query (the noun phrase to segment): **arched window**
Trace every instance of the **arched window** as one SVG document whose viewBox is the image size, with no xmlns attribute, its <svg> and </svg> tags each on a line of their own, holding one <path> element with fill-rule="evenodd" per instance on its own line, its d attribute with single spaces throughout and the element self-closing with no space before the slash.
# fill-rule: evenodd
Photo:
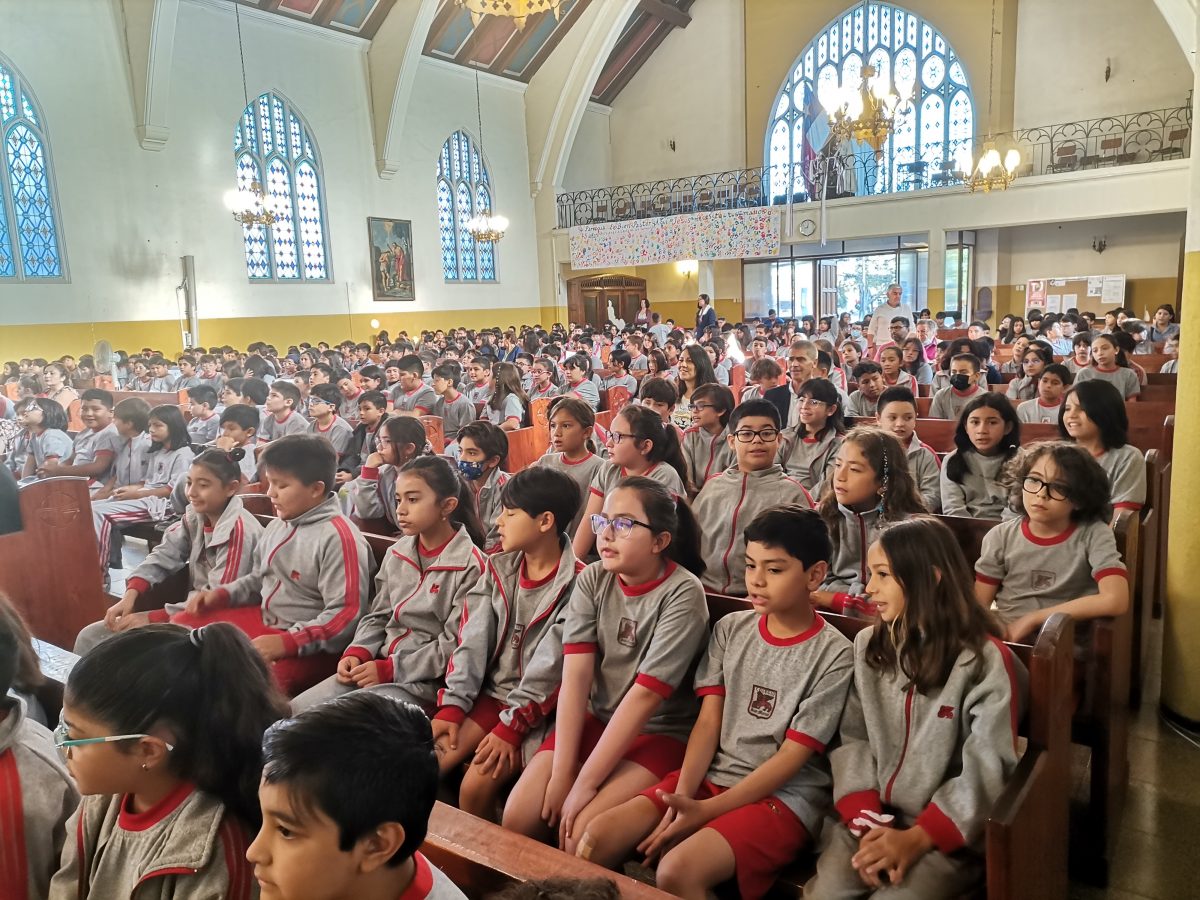
<svg viewBox="0 0 1200 900">
<path fill-rule="evenodd" d="M 0 158 L 5 172 L 0 187 L 0 280 L 28 281 L 61 280 L 66 274 L 49 148 L 42 115 L 28 85 L 9 61 L 0 55 Z"/>
<path fill-rule="evenodd" d="M 258 180 L 268 197 L 275 201 L 278 220 L 273 226 L 243 226 L 247 272 L 251 281 L 330 281 L 329 246 L 325 231 L 321 164 L 315 139 L 303 117 L 280 95 L 268 91 L 245 108 L 234 133 L 233 146 L 238 190 L 249 190 L 251 183 Z"/>
<path fill-rule="evenodd" d="M 863 5 L 856 5 L 832 21 L 802 51 L 778 93 L 765 137 L 765 163 L 769 167 L 771 195 L 777 203 L 791 195 L 813 194 L 813 162 L 823 151 L 841 153 L 845 169 L 855 157 L 854 175 L 843 174 L 842 188 L 858 194 L 882 193 L 944 183 L 961 148 L 970 151 L 974 125 L 974 109 L 970 86 L 963 65 L 943 35 L 922 18 L 890 3 L 869 3 L 864 21 Z M 826 147 L 829 136 L 828 119 L 820 99 L 829 86 L 859 85 L 861 67 L 871 65 L 904 96 L 911 93 L 911 101 L 897 113 L 893 129 L 878 163 L 865 143 L 839 148 Z"/>
<path fill-rule="evenodd" d="M 442 146 L 437 167 L 437 200 L 443 274 L 446 281 L 496 281 L 496 256 L 494 243 L 476 243 L 466 228 L 467 221 L 477 213 L 491 209 L 493 188 L 486 164 L 471 136 L 459 129 Z"/>
</svg>

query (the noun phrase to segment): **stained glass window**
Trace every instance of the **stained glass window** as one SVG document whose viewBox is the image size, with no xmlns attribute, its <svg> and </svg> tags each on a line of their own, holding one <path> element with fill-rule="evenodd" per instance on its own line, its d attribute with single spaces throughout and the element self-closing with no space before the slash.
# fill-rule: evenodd
<svg viewBox="0 0 1200 900">
<path fill-rule="evenodd" d="M 19 73 L 4 57 L 0 55 L 0 158 L 3 162 L 4 176 L 0 181 L 0 279 L 29 281 L 58 280 L 66 276 L 49 150 L 36 101 Z"/>
<path fill-rule="evenodd" d="M 245 108 L 234 130 L 233 143 L 237 187 L 248 191 L 252 182 L 258 181 L 275 209 L 277 220 L 272 226 L 243 226 L 247 274 L 252 281 L 330 281 L 329 249 L 324 218 L 324 202 L 320 161 L 311 131 L 300 115 L 283 96 L 268 91 Z"/>
<path fill-rule="evenodd" d="M 444 144 L 438 158 L 436 181 L 438 220 L 443 276 L 446 281 L 474 281 L 493 282 L 497 280 L 496 248 L 494 243 L 477 243 L 466 228 L 467 221 L 476 214 L 491 209 L 494 190 L 485 161 L 472 137 L 464 131 L 456 131 Z"/>
<path fill-rule="evenodd" d="M 879 2 L 854 6 L 832 21 L 801 52 L 779 92 L 764 137 L 764 157 L 770 173 L 770 191 L 775 203 L 815 190 L 815 162 L 822 153 L 836 152 L 844 159 L 854 156 L 854 175 L 842 178 L 840 188 L 860 194 L 893 192 L 942 182 L 962 149 L 972 151 L 974 105 L 970 87 L 962 62 L 940 32 L 920 17 L 893 4 Z M 831 87 L 858 85 L 864 60 L 903 96 L 911 96 L 911 102 L 901 107 L 877 168 L 870 148 L 852 141 L 840 148 L 829 147 L 830 129 L 821 99 Z"/>
</svg>

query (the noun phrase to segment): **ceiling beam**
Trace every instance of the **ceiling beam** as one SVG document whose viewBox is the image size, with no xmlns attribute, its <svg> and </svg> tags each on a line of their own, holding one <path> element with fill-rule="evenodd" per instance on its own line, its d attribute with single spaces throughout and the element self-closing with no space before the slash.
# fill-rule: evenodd
<svg viewBox="0 0 1200 900">
<path fill-rule="evenodd" d="M 558 23 L 546 41 L 520 75 L 522 81 L 529 82 L 574 24 L 583 14 L 592 0 L 576 0 L 571 9 Z"/>
<path fill-rule="evenodd" d="M 178 12 L 180 0 L 114 0 L 119 12 L 133 103 L 135 132 L 139 144 L 144 150 L 159 151 L 164 148 L 170 134 L 169 121 L 171 106 L 171 77 Z"/>
<path fill-rule="evenodd" d="M 658 45 L 664 36 L 672 30 L 672 26 L 662 20 L 648 16 L 626 40 L 623 46 L 615 48 L 607 60 L 596 83 L 593 87 L 592 97 L 608 97 L 614 84 L 620 81 L 622 73 L 641 63 Z"/>
<path fill-rule="evenodd" d="M 481 47 L 494 46 L 493 41 L 497 39 L 502 32 L 506 31 L 510 34 L 516 30 L 513 21 L 504 17 L 488 16 L 478 25 L 474 27 L 471 33 L 460 49 L 454 60 L 458 64 L 475 68 L 474 58 Z"/>
<path fill-rule="evenodd" d="M 639 6 L 642 10 L 675 27 L 686 28 L 691 22 L 691 17 L 689 13 L 664 0 L 640 0 Z"/>
<path fill-rule="evenodd" d="M 395 4 L 397 0 L 382 0 L 374 7 L 363 24 L 359 32 L 360 36 L 369 40 L 373 39 L 387 16 Z"/>
<path fill-rule="evenodd" d="M 402 4 L 398 4 L 384 20 L 373 40 L 367 55 L 368 74 L 370 83 L 372 119 L 377 169 L 381 178 L 390 179 L 400 170 L 402 163 L 401 145 L 418 66 L 422 54 L 421 49 L 437 15 L 437 0 L 407 0 Z"/>
<path fill-rule="evenodd" d="M 423 53 L 430 53 L 439 43 L 452 22 L 459 8 L 454 3 L 443 0 L 437 11 L 436 17 L 428 32 L 423 49 Z"/>
<path fill-rule="evenodd" d="M 493 74 L 502 75 L 512 59 L 532 36 L 535 30 L 527 27 L 514 35 L 505 45 L 489 67 L 488 71 Z"/>
<path fill-rule="evenodd" d="M 597 102 L 611 106 L 616 97 L 628 84 L 655 51 L 672 31 L 672 26 L 665 22 L 660 22 L 658 26 L 625 60 L 615 59 L 610 61 L 610 65 L 619 67 L 615 72 L 602 74 L 597 86 L 608 76 L 608 81 L 598 93 L 594 94 L 593 99 Z"/>
</svg>

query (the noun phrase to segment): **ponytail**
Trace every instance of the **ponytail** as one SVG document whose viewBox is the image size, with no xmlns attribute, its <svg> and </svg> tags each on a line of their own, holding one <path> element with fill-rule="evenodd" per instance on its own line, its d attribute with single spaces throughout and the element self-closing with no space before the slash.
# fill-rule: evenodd
<svg viewBox="0 0 1200 900">
<path fill-rule="evenodd" d="M 195 445 L 190 445 L 194 451 L 198 451 L 198 455 L 193 459 L 192 464 L 205 467 L 220 480 L 223 485 L 227 485 L 241 481 L 242 474 L 239 463 L 245 456 L 245 452 L 242 448 L 238 447 L 228 451 L 216 448 L 201 449 Z"/>
<path fill-rule="evenodd" d="M 401 447 L 411 444 L 415 447 L 414 458 L 430 453 L 431 449 L 423 424 L 416 416 L 391 416 L 383 421 L 383 427 L 394 448 Z"/>
<path fill-rule="evenodd" d="M 172 773 L 220 800 L 246 826 L 256 829 L 262 820 L 257 795 L 262 767 L 261 745 L 265 728 L 288 714 L 288 705 L 277 690 L 265 662 L 241 631 L 227 623 L 212 623 L 194 631 L 170 624 L 150 625 L 117 634 L 83 657 L 71 671 L 66 688 L 66 701 L 121 734 L 148 733 L 160 726 L 172 732 L 174 748 L 167 759 Z"/>
<path fill-rule="evenodd" d="M 470 486 L 447 460 L 441 457 L 429 455 L 415 458 L 402 467 L 401 472 L 417 475 L 429 486 L 439 501 L 454 497 L 458 501 L 449 518 L 452 524 L 465 530 L 476 547 L 484 547 L 486 534 L 479 517 L 474 496 Z"/>
<path fill-rule="evenodd" d="M 651 442 L 651 449 L 646 455 L 647 461 L 653 464 L 665 462 L 677 471 L 683 484 L 687 484 L 688 478 L 678 434 L 673 424 L 664 421 L 658 413 L 647 407 L 628 405 L 618 415 L 628 423 L 635 440 L 639 442 L 646 441 Z"/>
<path fill-rule="evenodd" d="M 676 563 L 699 577 L 705 570 L 706 566 L 701 553 L 700 527 L 685 497 L 674 495 L 662 484 L 644 476 L 629 476 L 619 482 L 614 489 L 629 489 L 637 492 L 645 510 L 648 524 L 655 534 L 666 532 L 671 535 L 671 541 L 665 551 L 666 555 Z"/>
</svg>

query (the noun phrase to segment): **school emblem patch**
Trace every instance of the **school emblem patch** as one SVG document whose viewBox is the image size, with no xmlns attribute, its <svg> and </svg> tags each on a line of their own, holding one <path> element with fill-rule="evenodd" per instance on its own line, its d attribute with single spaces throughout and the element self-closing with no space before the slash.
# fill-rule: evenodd
<svg viewBox="0 0 1200 900">
<path fill-rule="evenodd" d="M 1031 575 L 1032 587 L 1036 590 L 1045 590 L 1050 588 L 1055 584 L 1056 577 L 1054 572 L 1043 570 L 1032 570 Z"/>
<path fill-rule="evenodd" d="M 769 719 L 773 714 L 778 694 L 775 690 L 754 684 L 747 710 L 751 716 L 763 719 Z"/>
<path fill-rule="evenodd" d="M 944 705 L 940 707 L 940 708 L 937 714 L 938 718 L 947 719 L 954 719 L 954 706 Z"/>
<path fill-rule="evenodd" d="M 510 644 L 512 648 L 519 648 L 524 632 L 526 626 L 523 624 L 516 624 L 513 631 Z"/>
<path fill-rule="evenodd" d="M 636 645 L 636 632 L 637 624 L 636 620 L 622 617 L 618 629 L 617 641 L 624 646 L 633 647 Z"/>
<path fill-rule="evenodd" d="M 438 594 L 440 591 L 440 587 L 441 587 L 440 583 L 435 583 L 430 586 L 430 594 Z"/>
<path fill-rule="evenodd" d="M 290 578 L 295 581 L 300 580 L 301 576 L 297 570 L 292 570 L 290 574 Z"/>
</svg>

